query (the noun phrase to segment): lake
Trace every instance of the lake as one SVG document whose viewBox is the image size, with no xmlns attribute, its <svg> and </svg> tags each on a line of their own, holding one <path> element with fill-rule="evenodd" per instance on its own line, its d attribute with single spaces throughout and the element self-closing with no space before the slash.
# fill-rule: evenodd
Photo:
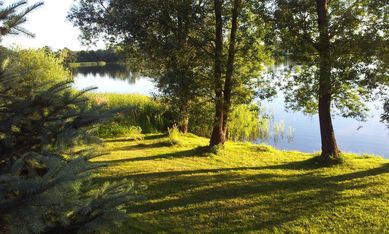
<svg viewBox="0 0 389 234">
<path fill-rule="evenodd" d="M 296 150 L 306 152 L 316 152 L 320 150 L 320 134 L 318 116 L 316 115 L 309 116 L 299 112 L 290 112 L 285 110 L 284 105 L 283 96 L 281 92 L 278 96 L 271 101 L 264 102 L 261 104 L 267 108 L 265 109 L 274 113 L 273 123 L 281 123 L 285 125 L 285 132 L 282 134 L 275 134 L 267 140 L 256 140 L 255 143 L 267 143 L 279 149 L 292 150 Z M 371 105 L 370 119 L 369 117 L 366 122 L 360 122 L 352 119 L 336 116 L 333 121 L 335 132 L 340 149 L 345 152 L 377 154 L 389 158 L 389 130 L 384 124 L 379 121 L 379 117 L 382 110 L 382 106 Z M 148 95 L 158 92 L 155 86 L 151 79 L 129 71 L 125 68 L 117 65 L 108 65 L 104 67 L 97 67 L 79 68 L 74 71 L 74 87 L 78 89 L 82 89 L 90 87 L 98 87 L 94 92 L 127 93 L 134 93 Z"/>
</svg>

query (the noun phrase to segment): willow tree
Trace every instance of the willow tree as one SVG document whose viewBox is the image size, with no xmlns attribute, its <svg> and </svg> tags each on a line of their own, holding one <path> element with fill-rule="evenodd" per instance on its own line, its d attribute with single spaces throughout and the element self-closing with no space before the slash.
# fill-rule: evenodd
<svg viewBox="0 0 389 234">
<path fill-rule="evenodd" d="M 321 156 L 327 159 L 339 157 L 340 151 L 336 141 L 332 120 L 332 114 L 339 113 L 346 117 L 355 117 L 359 119 L 365 119 L 367 109 L 365 102 L 374 99 L 384 86 L 388 84 L 387 63 L 387 45 L 388 41 L 387 34 L 388 23 L 387 19 L 388 7 L 383 0 L 318 0 L 314 1 L 308 0 L 276 0 L 269 4 L 280 36 L 280 47 L 290 54 L 292 60 L 296 64 L 286 85 L 287 95 L 286 101 L 292 109 L 319 114 L 322 151 Z"/>
</svg>

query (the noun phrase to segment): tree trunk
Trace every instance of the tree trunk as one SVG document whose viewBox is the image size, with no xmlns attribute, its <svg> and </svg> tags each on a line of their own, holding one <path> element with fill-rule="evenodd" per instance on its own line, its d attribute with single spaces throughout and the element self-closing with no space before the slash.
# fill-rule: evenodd
<svg viewBox="0 0 389 234">
<path fill-rule="evenodd" d="M 222 13 L 222 0 L 214 0 L 214 6 L 216 27 L 215 48 L 214 80 L 215 98 L 215 114 L 214 125 L 210 142 L 210 146 L 216 146 L 214 145 L 224 144 L 225 140 L 225 137 L 223 129 L 223 83 L 222 76 L 221 61 L 223 42 L 223 33 L 222 28 L 223 30 Z"/>
<path fill-rule="evenodd" d="M 226 133 L 228 118 L 231 106 L 231 100 L 233 84 L 232 80 L 234 71 L 235 48 L 236 40 L 236 34 L 238 26 L 238 17 L 240 9 L 241 0 L 235 0 L 234 2 L 234 6 L 232 12 L 232 20 L 230 36 L 228 55 L 226 76 L 224 88 L 224 99 L 223 128 L 223 132 Z"/>
<path fill-rule="evenodd" d="M 330 159 L 331 157 L 338 158 L 339 156 L 339 150 L 337 145 L 331 118 L 331 59 L 330 48 L 329 29 L 328 6 L 328 0 L 316 0 L 317 5 L 318 21 L 320 35 L 319 48 L 320 63 L 319 84 L 319 117 L 321 136 L 322 151 L 321 156 L 326 159 Z"/>
<path fill-rule="evenodd" d="M 179 125 L 179 131 L 182 133 L 187 134 L 188 132 L 189 119 L 189 115 L 184 115 L 181 119 Z"/>
</svg>

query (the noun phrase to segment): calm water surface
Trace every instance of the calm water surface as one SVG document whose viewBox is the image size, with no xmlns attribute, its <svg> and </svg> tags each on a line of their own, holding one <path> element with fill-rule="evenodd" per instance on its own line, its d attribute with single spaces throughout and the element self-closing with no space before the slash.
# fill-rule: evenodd
<svg viewBox="0 0 389 234">
<path fill-rule="evenodd" d="M 389 130 L 384 124 L 379 121 L 379 116 L 382 110 L 382 106 L 377 106 L 371 105 L 372 109 L 369 119 L 365 122 L 360 122 L 352 119 L 348 119 L 340 117 L 335 117 L 334 122 L 335 132 L 339 146 L 342 151 L 348 152 L 377 154 L 389 158 Z M 274 146 L 280 149 L 291 150 L 297 150 L 307 152 L 316 152 L 320 150 L 320 136 L 318 115 L 308 116 L 298 112 L 287 112 L 284 108 L 283 96 L 280 94 L 274 100 L 263 104 L 268 111 L 274 112 L 274 122 L 285 124 L 285 131 L 284 136 L 272 137 L 267 140 L 256 140 L 257 143 L 264 142 Z M 74 73 L 75 86 L 78 90 L 90 87 L 97 87 L 96 92 L 125 93 L 135 93 L 147 95 L 151 95 L 157 92 L 156 88 L 151 79 L 133 73 L 122 67 L 116 65 L 103 67 L 77 69 Z"/>
</svg>

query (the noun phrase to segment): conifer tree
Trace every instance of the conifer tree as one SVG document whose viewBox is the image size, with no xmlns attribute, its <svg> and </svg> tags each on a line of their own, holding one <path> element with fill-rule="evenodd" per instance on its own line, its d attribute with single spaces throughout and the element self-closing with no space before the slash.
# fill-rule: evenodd
<svg viewBox="0 0 389 234">
<path fill-rule="evenodd" d="M 43 2 L 38 2 L 30 6 L 28 6 L 23 9 L 20 9 L 27 5 L 27 1 L 18 1 L 8 6 L 4 6 L 4 1 L 0 1 L 0 41 L 3 36 L 10 34 L 18 35 L 22 34 L 33 37 L 35 35 L 26 29 L 20 26 L 27 21 L 26 15 L 43 5 Z"/>
<path fill-rule="evenodd" d="M 119 217 L 126 218 L 125 212 L 121 209 L 122 204 L 135 198 L 133 183 L 125 180 L 112 183 L 99 184 L 91 181 L 91 176 L 94 171 L 104 165 L 88 162 L 99 154 L 95 147 L 92 154 L 85 146 L 76 152 L 72 146 L 81 142 L 90 142 L 95 139 L 90 133 L 90 126 L 112 117 L 113 113 L 109 112 L 101 113 L 101 107 L 91 105 L 87 98 L 82 94 L 87 91 L 77 92 L 71 89 L 69 82 L 57 83 L 46 89 L 29 90 L 25 88 L 24 92 L 13 92 L 21 89 L 20 77 L 10 74 L 4 66 L 0 73 L 0 199 L 1 227 L 0 232 L 21 233 L 38 233 L 42 232 L 73 233 L 87 229 L 92 230 L 101 230 L 119 222 Z"/>
<path fill-rule="evenodd" d="M 72 145 L 82 142 L 90 142 L 94 137 L 90 135 L 90 126 L 111 117 L 113 113 L 101 112 L 101 107 L 93 107 L 83 94 L 88 90 L 77 92 L 70 88 L 71 81 L 52 83 L 38 82 L 38 89 L 33 89 L 27 85 L 23 85 L 24 81 L 20 75 L 12 74 L 8 68 L 8 60 L 1 61 L 0 76 L 0 233 L 71 233 L 89 231 L 101 231 L 119 222 L 121 218 L 127 218 L 121 205 L 135 198 L 133 183 L 125 180 L 112 183 L 101 184 L 92 182 L 91 177 L 93 171 L 104 165 L 88 162 L 92 158 L 99 155 L 94 148 L 94 154 L 85 149 L 74 152 Z M 39 2 L 19 12 L 20 7 L 26 5 L 27 1 L 20 1 L 6 7 L 0 0 L 0 39 L 7 34 L 17 34 L 22 33 L 33 37 L 33 34 L 19 26 L 26 21 L 26 15 L 43 4 Z M 39 80 L 38 76 L 31 80 Z"/>
</svg>

